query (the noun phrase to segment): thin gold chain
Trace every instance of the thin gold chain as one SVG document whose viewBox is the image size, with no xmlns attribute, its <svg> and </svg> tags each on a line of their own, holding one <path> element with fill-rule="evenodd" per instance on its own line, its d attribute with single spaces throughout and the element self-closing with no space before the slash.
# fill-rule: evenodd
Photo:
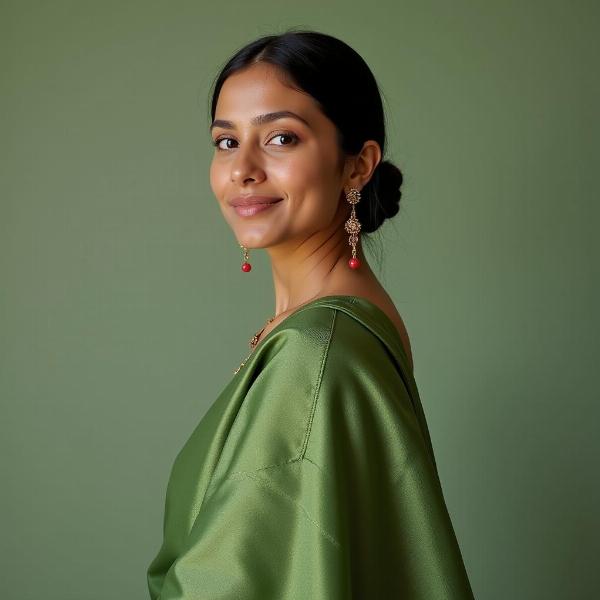
<svg viewBox="0 0 600 600">
<path fill-rule="evenodd" d="M 275 317 L 270 317 L 266 322 L 262 329 L 256 332 L 252 337 L 249 342 L 249 346 L 251 350 L 250 354 L 248 355 L 236 370 L 233 371 L 235 375 L 247 361 L 250 357 L 256 346 L 259 340 L 262 333 L 268 324 L 273 321 Z"/>
<path fill-rule="evenodd" d="M 276 316 L 280 316 L 289 312 L 293 310 L 297 310 L 299 307 L 312 301 L 320 295 L 316 294 L 315 295 L 299 305 L 298 305 L 293 309 L 288 309 L 285 311 L 268 319 L 262 329 L 259 331 L 250 339 L 249 344 L 251 351 L 250 353 L 233 373 L 236 374 L 247 361 L 250 357 L 259 340 L 262 333 L 268 324 L 274 320 Z"/>
</svg>

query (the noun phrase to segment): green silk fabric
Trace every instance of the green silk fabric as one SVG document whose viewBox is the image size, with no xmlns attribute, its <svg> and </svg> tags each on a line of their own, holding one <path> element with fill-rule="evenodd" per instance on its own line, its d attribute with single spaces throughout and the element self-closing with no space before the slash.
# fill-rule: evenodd
<svg viewBox="0 0 600 600">
<path fill-rule="evenodd" d="M 167 487 L 162 545 L 148 568 L 147 579 L 151 600 L 289 600 L 396 599 L 413 600 L 474 599 L 442 491 L 429 433 L 414 378 L 395 325 L 379 307 L 363 297 L 323 296 L 300 307 L 270 331 L 208 409 L 175 459 Z"/>
</svg>

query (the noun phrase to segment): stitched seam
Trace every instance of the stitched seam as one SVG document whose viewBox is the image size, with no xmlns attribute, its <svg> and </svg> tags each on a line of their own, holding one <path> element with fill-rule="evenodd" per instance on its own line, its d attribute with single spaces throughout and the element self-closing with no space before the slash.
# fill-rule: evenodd
<svg viewBox="0 0 600 600">
<path fill-rule="evenodd" d="M 309 458 L 305 456 L 304 455 L 303 460 L 310 463 L 318 470 L 323 474 L 328 477 L 331 477 L 331 474 L 325 470 L 319 465 Z"/>
<path fill-rule="evenodd" d="M 322 354 L 320 368 L 315 386 L 315 393 L 308 419 L 305 436 L 301 447 L 299 456 L 287 460 L 282 462 L 272 464 L 249 470 L 242 470 L 229 473 L 228 475 L 217 480 L 211 479 L 205 494 L 206 500 L 211 495 L 211 491 L 218 483 L 222 483 L 233 477 L 240 475 L 248 475 L 252 473 L 285 466 L 304 459 L 309 439 L 315 412 L 326 361 L 332 337 L 337 314 L 337 310 L 332 308 L 332 320 L 329 329 L 329 335 Z"/>
<path fill-rule="evenodd" d="M 329 330 L 329 335 L 323 353 L 321 360 L 321 364 L 316 384 L 315 394 L 312 405 L 304 441 L 300 453 L 300 458 L 304 459 L 309 440 L 319 395 L 326 362 L 328 355 L 336 320 L 337 310 L 333 309 L 331 324 Z"/>
<path fill-rule="evenodd" d="M 297 457 L 278 463 L 274 463 L 270 465 L 263 466 L 255 469 L 247 470 L 234 471 L 228 474 L 226 477 L 222 478 L 222 481 L 225 481 L 230 478 L 236 475 L 245 475 L 274 468 L 283 467 L 296 462 L 297 462 L 303 459 L 301 457 Z"/>
<path fill-rule="evenodd" d="M 314 525 L 315 525 L 322 535 L 337 548 L 340 549 L 340 543 L 319 523 L 313 518 L 303 506 L 292 497 L 275 486 L 267 480 L 256 475 L 255 472 L 246 472 L 236 479 L 245 478 L 250 479 L 268 488 L 277 494 L 285 498 L 302 511 L 307 519 Z M 226 479 L 232 479 L 230 476 Z"/>
<path fill-rule="evenodd" d="M 326 473 L 316 463 L 305 457 L 321 387 L 322 379 L 335 326 L 337 314 L 337 310 L 333 309 L 329 333 L 321 359 L 321 363 L 315 386 L 315 391 L 304 440 L 301 449 L 300 456 L 286 461 L 265 466 L 249 471 L 236 471 L 218 481 L 211 482 L 207 488 L 203 502 L 208 501 L 214 493 L 217 486 L 231 480 L 251 479 L 256 483 L 265 487 L 284 498 L 301 510 L 304 515 L 336 549 L 340 550 L 340 544 L 333 535 L 326 530 L 320 523 L 313 518 L 303 506 L 292 497 L 271 483 L 268 479 L 259 476 L 259 472 L 279 468 L 304 460 L 311 463 L 322 472 Z"/>
</svg>

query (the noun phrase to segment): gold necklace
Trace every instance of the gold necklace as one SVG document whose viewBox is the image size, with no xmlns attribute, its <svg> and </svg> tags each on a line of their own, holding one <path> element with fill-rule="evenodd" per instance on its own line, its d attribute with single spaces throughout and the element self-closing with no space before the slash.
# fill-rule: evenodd
<svg viewBox="0 0 600 600">
<path fill-rule="evenodd" d="M 250 339 L 249 344 L 251 351 L 250 353 L 233 373 L 237 374 L 241 368 L 247 361 L 250 357 L 259 340 L 262 333 L 268 324 L 274 320 L 276 316 L 280 316 L 287 313 L 293 309 L 288 309 L 280 314 L 272 317 L 267 320 L 264 327 L 259 331 Z M 292 310 L 296 311 L 300 307 L 310 302 L 315 300 L 319 295 L 316 295 L 297 306 Z"/>
<path fill-rule="evenodd" d="M 260 338 L 260 336 L 268 324 L 273 321 L 275 317 L 270 317 L 266 322 L 262 329 L 256 332 L 249 342 L 249 346 L 251 350 L 250 354 L 246 358 L 234 372 L 235 375 L 247 361 L 250 357 Z"/>
</svg>

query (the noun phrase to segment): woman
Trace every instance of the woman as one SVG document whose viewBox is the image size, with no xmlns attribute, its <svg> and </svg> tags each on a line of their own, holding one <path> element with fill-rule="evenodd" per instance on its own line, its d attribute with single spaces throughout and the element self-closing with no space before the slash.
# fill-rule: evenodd
<svg viewBox="0 0 600 600">
<path fill-rule="evenodd" d="M 372 272 L 362 252 L 361 238 L 398 212 L 402 176 L 397 167 L 382 159 L 385 143 L 384 114 L 376 81 L 363 59 L 346 44 L 331 36 L 310 31 L 291 31 L 261 38 L 236 52 L 216 79 L 211 108 L 211 134 L 215 149 L 210 172 L 211 188 L 244 253 L 243 271 L 250 272 L 249 248 L 265 248 L 270 256 L 274 278 L 276 314 L 250 341 L 251 352 L 199 423 L 175 460 L 167 489 L 163 544 L 147 571 L 151 600 L 195 599 L 260 600 L 275 599 L 330 600 L 350 598 L 469 599 L 473 597 L 441 489 L 432 447 L 415 383 L 408 334 L 391 299 Z"/>
</svg>

